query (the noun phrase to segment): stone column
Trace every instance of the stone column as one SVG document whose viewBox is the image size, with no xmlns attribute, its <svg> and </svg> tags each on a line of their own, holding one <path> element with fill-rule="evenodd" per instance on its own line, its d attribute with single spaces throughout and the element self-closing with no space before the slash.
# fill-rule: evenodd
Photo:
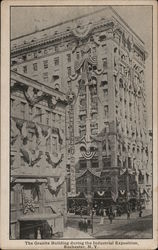
<svg viewBox="0 0 158 250">
<path fill-rule="evenodd" d="M 44 208 L 45 200 L 45 183 L 41 183 L 43 184 L 40 184 L 40 189 L 39 204 L 39 213 L 44 213 L 45 211 L 45 206 Z"/>
<path fill-rule="evenodd" d="M 16 214 L 16 218 L 17 224 L 16 222 L 15 232 L 16 230 L 15 235 L 16 239 L 19 239 L 20 237 L 20 221 L 19 223 L 20 215 L 20 202 L 21 188 L 21 184 L 19 183 L 17 184 L 16 185 L 14 189 L 15 191 L 15 204 Z"/>
</svg>

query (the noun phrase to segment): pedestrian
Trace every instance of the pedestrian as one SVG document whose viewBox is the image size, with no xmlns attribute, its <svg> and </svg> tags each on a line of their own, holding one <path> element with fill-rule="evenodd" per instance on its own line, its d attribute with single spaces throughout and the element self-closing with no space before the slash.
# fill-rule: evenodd
<svg viewBox="0 0 158 250">
<path fill-rule="evenodd" d="M 88 226 L 87 218 L 84 218 L 84 232 L 87 232 Z"/>
<path fill-rule="evenodd" d="M 79 222 L 79 229 L 82 230 L 82 215 Z"/>
<path fill-rule="evenodd" d="M 41 231 L 39 226 L 37 229 L 37 239 L 41 239 Z"/>
<path fill-rule="evenodd" d="M 142 210 L 140 209 L 139 213 L 139 217 L 142 217 Z"/>
<path fill-rule="evenodd" d="M 111 212 L 110 211 L 109 216 L 110 224 L 112 224 L 113 218 L 113 213 Z"/>
<path fill-rule="evenodd" d="M 130 219 L 130 212 L 128 208 L 127 213 L 127 219 Z"/>
</svg>

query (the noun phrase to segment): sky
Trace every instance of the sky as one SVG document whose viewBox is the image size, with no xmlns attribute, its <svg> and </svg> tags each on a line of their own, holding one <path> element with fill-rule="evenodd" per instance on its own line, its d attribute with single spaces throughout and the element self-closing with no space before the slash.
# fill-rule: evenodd
<svg viewBox="0 0 158 250">
<path fill-rule="evenodd" d="M 54 25 L 64 21 L 69 20 L 82 15 L 87 14 L 92 12 L 103 8 L 103 6 L 88 6 L 84 7 L 80 6 L 74 7 L 63 6 L 57 7 L 27 7 L 11 7 L 11 38 L 17 37 L 29 33 L 34 32 L 36 28 L 40 29 Z M 146 85 L 147 103 L 148 127 L 151 128 L 152 124 L 152 6 L 113 6 L 114 9 L 124 20 L 140 37 L 145 43 L 145 48 L 148 54 L 146 61 L 145 80 Z"/>
</svg>

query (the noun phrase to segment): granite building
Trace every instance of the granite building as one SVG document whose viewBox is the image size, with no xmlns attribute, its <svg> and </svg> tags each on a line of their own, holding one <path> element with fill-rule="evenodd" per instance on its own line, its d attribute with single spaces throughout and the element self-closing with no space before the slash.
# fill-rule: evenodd
<svg viewBox="0 0 158 250">
<path fill-rule="evenodd" d="M 115 11 L 113 8 L 108 6 L 102 10 L 56 25 L 11 40 L 11 66 L 12 70 L 43 83 L 43 89 L 49 87 L 66 94 L 68 102 L 65 120 L 66 128 L 65 132 L 66 138 L 66 163 L 68 176 L 67 181 L 67 187 L 68 195 L 73 197 L 82 192 L 91 204 L 94 198 L 104 200 L 106 205 L 107 200 L 111 199 L 115 202 L 122 199 L 129 200 L 140 200 L 144 203 L 148 195 L 146 191 L 149 153 L 148 150 L 148 136 L 146 110 L 145 77 L 145 60 L 147 55 L 144 43 L 141 39 Z M 54 118 L 53 114 L 49 112 L 48 116 Z"/>
</svg>

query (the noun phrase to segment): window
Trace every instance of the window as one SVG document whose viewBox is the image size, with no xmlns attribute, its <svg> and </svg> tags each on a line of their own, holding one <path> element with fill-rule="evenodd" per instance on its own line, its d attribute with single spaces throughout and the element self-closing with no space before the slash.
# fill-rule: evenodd
<svg viewBox="0 0 158 250">
<path fill-rule="evenodd" d="M 103 89 L 104 94 L 104 98 L 106 98 L 108 95 L 108 89 Z"/>
<path fill-rule="evenodd" d="M 85 130 L 80 130 L 80 137 L 81 137 L 85 136 L 86 132 Z"/>
<path fill-rule="evenodd" d="M 105 116 L 107 119 L 109 110 L 108 108 L 108 105 L 105 105 L 104 108 Z"/>
<path fill-rule="evenodd" d="M 96 47 L 93 47 L 93 52 L 95 55 L 96 51 Z"/>
<path fill-rule="evenodd" d="M 54 58 L 54 65 L 57 66 L 59 65 L 59 57 L 55 57 L 57 58 Z"/>
<path fill-rule="evenodd" d="M 34 58 L 37 58 L 37 52 L 34 52 Z"/>
<path fill-rule="evenodd" d="M 61 124 L 61 122 L 62 116 L 60 115 L 58 115 L 58 123 Z"/>
<path fill-rule="evenodd" d="M 71 54 L 67 54 L 67 61 L 70 62 L 71 62 Z"/>
<path fill-rule="evenodd" d="M 91 128 L 91 133 L 92 135 L 96 135 L 98 131 L 98 129 L 96 128 L 92 129 Z"/>
<path fill-rule="evenodd" d="M 138 178 L 138 183 L 140 184 L 144 184 L 144 175 L 141 173 L 139 173 Z"/>
<path fill-rule="evenodd" d="M 27 66 L 25 66 L 27 65 L 23 66 L 23 73 L 27 73 Z"/>
<path fill-rule="evenodd" d="M 79 52 L 76 52 L 76 57 L 78 61 L 80 57 L 80 56 Z"/>
<path fill-rule="evenodd" d="M 26 104 L 22 102 L 21 103 L 21 118 L 24 119 L 25 119 L 25 108 Z"/>
<path fill-rule="evenodd" d="M 56 53 L 58 50 L 58 46 L 56 44 L 54 48 L 55 50 Z"/>
<path fill-rule="evenodd" d="M 55 113 L 52 113 L 52 120 L 54 124 L 55 121 Z"/>
<path fill-rule="evenodd" d="M 41 108 L 36 107 L 36 119 L 38 122 L 42 122 L 42 117 Z"/>
<path fill-rule="evenodd" d="M 68 76 L 72 75 L 71 74 L 71 67 L 67 67 Z"/>
<path fill-rule="evenodd" d="M 47 54 L 48 52 L 48 50 L 46 48 L 44 51 L 44 54 Z"/>
<path fill-rule="evenodd" d="M 97 119 L 98 115 L 99 114 L 95 113 L 93 114 L 92 115 L 92 119 L 95 120 Z"/>
<path fill-rule="evenodd" d="M 48 72 L 44 72 L 46 73 L 43 73 L 43 78 L 44 82 L 48 82 Z"/>
<path fill-rule="evenodd" d="M 92 168 L 98 168 L 99 166 L 98 161 L 92 161 L 91 164 L 92 164 Z"/>
<path fill-rule="evenodd" d="M 105 126 L 105 133 L 109 133 L 109 123 L 108 122 L 104 122 Z"/>
<path fill-rule="evenodd" d="M 46 124 L 49 125 L 50 119 L 50 111 L 46 111 Z"/>
<path fill-rule="evenodd" d="M 104 70 L 107 69 L 107 58 L 104 58 L 102 59 L 103 63 L 103 68 Z"/>
<path fill-rule="evenodd" d="M 47 152 L 51 152 L 51 143 L 50 136 L 46 141 L 46 150 Z"/>
<path fill-rule="evenodd" d="M 70 174 L 70 164 L 67 164 L 66 166 L 67 174 Z"/>
<path fill-rule="evenodd" d="M 43 61 L 44 69 L 47 69 L 48 67 L 48 60 L 44 60 L 46 61 Z"/>
<path fill-rule="evenodd" d="M 87 166 L 86 161 L 80 161 L 80 169 L 85 169 Z"/>
<path fill-rule="evenodd" d="M 36 71 L 38 70 L 37 63 L 34 63 L 33 66 L 33 70 Z"/>
</svg>

